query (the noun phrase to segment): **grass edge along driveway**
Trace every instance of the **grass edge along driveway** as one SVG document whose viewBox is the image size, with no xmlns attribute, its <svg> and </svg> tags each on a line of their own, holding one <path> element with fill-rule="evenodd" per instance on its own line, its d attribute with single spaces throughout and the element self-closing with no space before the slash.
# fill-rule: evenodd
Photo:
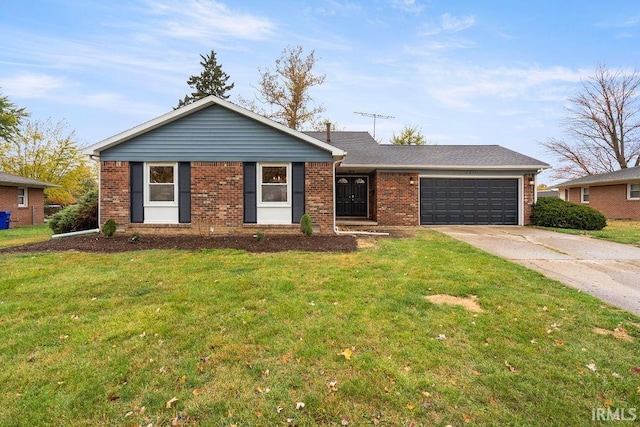
<svg viewBox="0 0 640 427">
<path fill-rule="evenodd" d="M 604 409 L 628 415 L 640 405 L 639 318 L 532 272 L 435 232 L 419 232 L 415 238 L 377 240 L 375 247 L 348 254 L 301 253 L 253 254 L 230 250 L 158 251 L 102 255 L 69 252 L 2 256 L 0 260 L 0 414 L 0 425 L 363 425 L 585 425 Z M 426 296 L 445 295 L 476 302 L 483 311 L 475 312 L 458 305 L 432 303 Z"/>
</svg>

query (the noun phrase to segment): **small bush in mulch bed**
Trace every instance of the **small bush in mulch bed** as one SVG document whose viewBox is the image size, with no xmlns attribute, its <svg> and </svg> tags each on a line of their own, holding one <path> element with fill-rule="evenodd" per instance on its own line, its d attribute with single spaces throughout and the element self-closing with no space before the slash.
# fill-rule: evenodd
<svg viewBox="0 0 640 427">
<path fill-rule="evenodd" d="M 304 236 L 310 236 L 313 234 L 312 221 L 310 215 L 305 213 L 301 218 L 300 223 L 300 227 L 302 232 Z"/>
<path fill-rule="evenodd" d="M 604 215 L 598 211 L 588 206 L 565 201 L 558 198 L 548 197 L 540 197 L 533 208 L 532 219 L 533 224 L 538 226 L 564 228 L 583 230 L 600 230 L 606 226 L 606 219 Z"/>
<path fill-rule="evenodd" d="M 112 237 L 115 233 L 117 229 L 117 225 L 114 219 L 110 218 L 111 219 L 107 219 L 103 225 L 102 230 L 102 234 L 106 237 Z"/>
<path fill-rule="evenodd" d="M 357 250 L 357 243 L 354 236 L 317 235 L 309 238 L 302 238 L 298 235 L 270 235 L 259 242 L 251 235 L 205 237 L 201 236 L 180 236 L 150 235 L 138 236 L 135 243 L 131 237 L 123 234 L 117 234 L 109 238 L 99 234 L 90 234 L 56 239 L 25 245 L 0 249 L 0 253 L 16 253 L 55 252 L 72 250 L 84 252 L 111 253 L 156 249 L 174 249 L 191 250 L 214 249 L 236 249 L 251 252 L 307 251 L 320 252 L 348 252 Z"/>
</svg>

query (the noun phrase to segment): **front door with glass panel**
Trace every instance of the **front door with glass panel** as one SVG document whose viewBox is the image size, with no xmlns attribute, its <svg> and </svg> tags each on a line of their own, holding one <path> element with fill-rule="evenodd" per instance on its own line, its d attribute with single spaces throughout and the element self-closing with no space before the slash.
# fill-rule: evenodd
<svg viewBox="0 0 640 427">
<path fill-rule="evenodd" d="M 340 176 L 336 178 L 336 216 L 341 217 L 366 217 L 368 200 L 367 196 L 368 192 L 367 177 L 356 177 Z"/>
</svg>

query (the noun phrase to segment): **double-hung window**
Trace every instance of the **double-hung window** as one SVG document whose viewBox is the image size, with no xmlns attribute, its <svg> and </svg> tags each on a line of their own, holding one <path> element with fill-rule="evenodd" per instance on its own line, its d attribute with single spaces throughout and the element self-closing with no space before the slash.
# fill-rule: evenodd
<svg viewBox="0 0 640 427">
<path fill-rule="evenodd" d="M 28 193 L 27 188 L 18 188 L 18 207 L 28 207 Z"/>
<path fill-rule="evenodd" d="M 581 202 L 584 203 L 589 203 L 589 188 L 587 187 L 582 187 L 581 190 Z"/>
<path fill-rule="evenodd" d="M 289 205 L 291 196 L 290 183 L 290 164 L 259 164 L 258 178 L 259 202 L 263 205 Z"/>
<path fill-rule="evenodd" d="M 640 184 L 628 184 L 627 188 L 628 192 L 627 197 L 630 200 L 640 200 Z"/>
<path fill-rule="evenodd" d="M 174 163 L 148 163 L 146 170 L 146 176 L 147 194 L 146 202 L 151 205 L 158 205 L 171 206 L 177 204 L 177 165 Z"/>
</svg>

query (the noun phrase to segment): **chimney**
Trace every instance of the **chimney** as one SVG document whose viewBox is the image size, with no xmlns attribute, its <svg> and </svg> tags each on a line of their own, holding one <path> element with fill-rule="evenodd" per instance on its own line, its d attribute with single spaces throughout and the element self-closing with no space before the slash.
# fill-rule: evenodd
<svg viewBox="0 0 640 427">
<path fill-rule="evenodd" d="M 326 124 L 326 135 L 327 133 L 326 139 L 327 143 L 330 143 L 331 141 L 331 123 L 327 121 Z"/>
</svg>

